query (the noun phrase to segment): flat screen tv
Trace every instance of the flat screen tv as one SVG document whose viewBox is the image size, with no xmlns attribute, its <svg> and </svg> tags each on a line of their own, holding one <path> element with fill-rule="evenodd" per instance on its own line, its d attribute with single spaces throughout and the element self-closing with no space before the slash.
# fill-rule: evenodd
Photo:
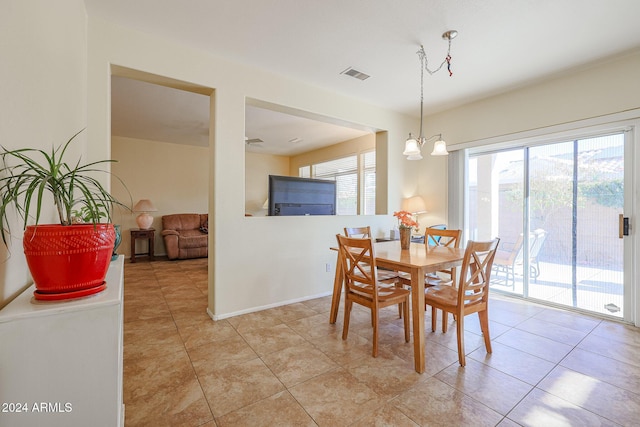
<svg viewBox="0 0 640 427">
<path fill-rule="evenodd" d="M 269 175 L 269 197 L 268 216 L 316 215 L 336 215 L 336 182 L 334 181 L 275 175 Z"/>
</svg>

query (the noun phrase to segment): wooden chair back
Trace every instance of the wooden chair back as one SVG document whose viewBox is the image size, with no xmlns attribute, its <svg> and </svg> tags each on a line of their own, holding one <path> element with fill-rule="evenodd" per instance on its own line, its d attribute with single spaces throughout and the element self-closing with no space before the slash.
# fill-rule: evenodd
<svg viewBox="0 0 640 427">
<path fill-rule="evenodd" d="M 346 227 L 344 228 L 344 232 L 345 236 L 350 237 L 372 238 L 371 231 L 370 226 L 364 226 L 362 227 Z"/>
<path fill-rule="evenodd" d="M 460 245 L 460 241 L 462 234 L 462 230 L 457 230 L 453 229 L 449 230 L 444 230 L 431 228 L 427 228 L 425 231 L 425 242 L 432 246 L 439 246 L 452 247 L 458 248 Z"/>
<path fill-rule="evenodd" d="M 446 224 L 436 224 L 438 225 L 433 225 L 428 227 L 427 229 L 442 230 L 448 229 Z M 426 235 L 425 238 L 425 243 L 427 243 L 431 245 L 435 245 L 435 243 L 437 243 L 438 238 L 433 239 L 435 238 L 428 239 Z"/>
<path fill-rule="evenodd" d="M 491 271 L 499 240 L 497 238 L 491 241 L 482 242 L 474 241 L 469 241 L 466 248 L 460 275 L 457 304 L 460 314 L 465 315 L 485 309 L 488 301 Z"/>
<path fill-rule="evenodd" d="M 362 227 L 345 227 L 344 232 L 345 236 L 350 237 L 372 239 L 372 235 L 371 231 L 370 226 L 364 226 Z M 395 282 L 398 276 L 397 272 L 392 271 L 384 269 L 378 269 L 378 280 L 381 282 Z"/>
<path fill-rule="evenodd" d="M 433 246 L 441 246 L 459 249 L 462 235 L 462 230 L 454 229 L 449 230 L 445 229 L 427 228 L 425 231 L 425 241 L 430 243 L 424 243 Z M 438 271 L 450 275 L 450 279 L 455 286 L 456 276 L 456 267 L 450 269 L 440 270 Z M 427 281 L 429 281 L 429 277 L 427 277 Z M 435 280 L 439 280 L 436 276 Z"/>
<path fill-rule="evenodd" d="M 372 298 L 377 299 L 377 271 L 372 240 L 367 238 L 356 238 L 337 235 L 339 250 L 339 256 L 342 264 L 345 284 L 347 292 L 353 292 L 370 296 Z"/>
</svg>

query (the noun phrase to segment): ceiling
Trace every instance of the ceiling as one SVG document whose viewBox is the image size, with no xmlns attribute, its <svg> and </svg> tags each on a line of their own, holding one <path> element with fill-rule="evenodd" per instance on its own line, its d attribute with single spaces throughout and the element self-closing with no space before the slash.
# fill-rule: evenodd
<svg viewBox="0 0 640 427">
<path fill-rule="evenodd" d="M 112 76 L 112 135 L 117 136 L 180 144 L 209 146 L 209 97 L 204 95 L 123 77 Z M 289 156 L 356 138 L 371 132 L 371 129 L 359 129 L 337 124 L 328 119 L 310 115 L 303 116 L 285 108 L 267 105 L 262 102 L 262 106 L 246 104 L 245 131 L 246 137 L 245 146 L 247 151 L 266 154 Z"/>
<path fill-rule="evenodd" d="M 625 54 L 640 48 L 640 32 L 637 28 L 640 4 L 637 0 L 454 0 L 325 0 L 321 1 L 287 0 L 192 0 L 188 2 L 177 0 L 85 0 L 88 16 L 96 17 L 206 51 L 229 60 L 266 70 L 409 115 L 419 116 L 420 65 L 416 52 L 423 43 L 431 69 L 437 68 L 447 53 L 447 42 L 440 36 L 447 30 L 456 29 L 460 34 L 453 40 L 451 49 L 453 77 L 449 77 L 446 67 L 436 74 L 425 74 L 425 114 L 437 112 L 545 79 L 613 57 Z M 208 123 L 208 101 L 204 96 L 207 106 L 204 114 L 173 107 L 179 103 L 163 98 L 163 102 L 146 101 L 146 94 L 136 108 L 139 122 L 146 115 L 158 116 L 165 114 L 173 119 L 172 132 L 202 132 L 201 121 Z M 341 74 L 348 66 L 372 76 L 363 81 Z M 112 103 L 115 113 L 124 102 L 133 102 L 130 96 L 121 101 L 115 84 Z M 129 119 L 129 115 L 114 114 L 113 129 L 126 129 L 132 126 L 117 121 Z M 248 122 L 247 137 L 264 139 L 268 135 L 260 128 L 250 129 Z M 301 138 L 310 143 L 304 136 L 279 136 L 279 141 Z M 256 117 L 264 111 L 258 107 Z"/>
</svg>

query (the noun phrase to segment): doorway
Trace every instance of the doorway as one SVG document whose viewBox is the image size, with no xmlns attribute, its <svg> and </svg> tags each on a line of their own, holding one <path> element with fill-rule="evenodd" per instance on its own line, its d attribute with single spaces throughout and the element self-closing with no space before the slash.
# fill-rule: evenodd
<svg viewBox="0 0 640 427">
<path fill-rule="evenodd" d="M 626 312 L 631 305 L 630 281 L 625 280 L 625 248 L 624 213 L 630 211 L 630 185 L 625 178 L 625 170 L 631 161 L 629 132 L 620 131 L 615 133 L 473 154 L 469 155 L 467 168 L 469 178 L 467 214 L 471 239 L 487 239 L 498 236 L 501 240 L 492 275 L 492 289 L 561 306 L 628 320 L 632 314 Z"/>
</svg>

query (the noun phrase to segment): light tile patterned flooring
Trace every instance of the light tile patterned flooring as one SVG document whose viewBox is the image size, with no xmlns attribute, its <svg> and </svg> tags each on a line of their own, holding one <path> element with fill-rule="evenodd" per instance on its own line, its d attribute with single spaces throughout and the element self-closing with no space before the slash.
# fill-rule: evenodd
<svg viewBox="0 0 640 427">
<path fill-rule="evenodd" d="M 394 307 L 383 310 L 380 353 L 376 359 L 371 356 L 371 329 L 368 311 L 358 308 L 354 310 L 348 340 L 342 341 L 342 304 L 337 325 L 328 324 L 330 296 L 214 322 L 206 315 L 207 276 L 206 259 L 125 263 L 124 388 L 126 427 L 139 426 L 430 426 L 563 426 L 638 425 L 640 416 L 640 332 L 638 328 L 493 295 L 490 310 L 493 355 L 486 354 L 474 314 L 465 320 L 467 367 L 461 368 L 457 361 L 455 327 L 445 334 L 430 331 L 430 319 L 427 314 L 427 372 L 421 376 L 414 371 L 412 343 L 404 343 L 402 325 Z"/>
</svg>

